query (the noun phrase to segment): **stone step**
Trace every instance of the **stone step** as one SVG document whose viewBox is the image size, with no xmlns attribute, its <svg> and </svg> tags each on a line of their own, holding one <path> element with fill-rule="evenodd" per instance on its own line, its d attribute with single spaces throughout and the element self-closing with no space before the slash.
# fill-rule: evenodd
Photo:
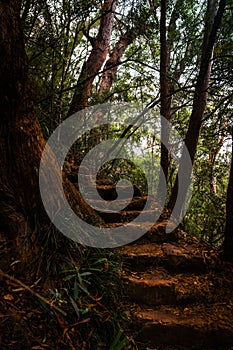
<svg viewBox="0 0 233 350">
<path fill-rule="evenodd" d="M 148 242 L 147 233 L 151 230 L 152 226 L 152 222 L 130 222 L 128 223 L 110 223 L 106 224 L 106 228 L 114 229 L 119 227 L 122 228 L 121 238 L 122 244 L 120 245 L 129 247 L 136 242 L 140 245 L 145 243 L 143 242 Z M 164 222 L 160 222 L 153 225 L 153 232 L 154 230 L 153 239 L 154 242 L 159 243 L 169 241 L 176 241 L 176 236 L 174 233 L 166 235 L 163 234 L 165 224 Z M 150 240 L 151 242 L 151 237 Z"/>
<path fill-rule="evenodd" d="M 132 320 L 133 324 L 132 326 L 138 330 L 137 340 L 151 347 L 156 347 L 161 345 L 165 346 L 169 345 L 174 346 L 185 346 L 194 347 L 198 349 L 229 349 L 233 342 L 232 307 L 228 308 L 224 305 L 213 304 L 206 306 L 194 305 L 190 308 L 165 307 L 153 308 L 137 307 L 134 312 Z"/>
<path fill-rule="evenodd" d="M 160 212 L 155 210 L 138 211 L 134 210 L 133 211 L 129 210 L 127 211 L 123 210 L 125 211 L 115 212 L 107 212 L 107 211 L 99 213 L 100 217 L 108 224 L 109 223 L 126 223 L 131 221 L 137 218 L 137 222 L 145 222 L 150 223 L 150 226 L 154 226 L 153 225 L 157 220 L 159 216 Z"/>
<path fill-rule="evenodd" d="M 143 275 L 131 276 L 126 276 L 128 275 L 123 276 L 124 286 L 124 293 L 128 299 L 136 302 L 154 306 L 158 305 L 167 304 L 174 304 L 177 300 L 176 296 L 175 285 L 171 279 L 163 278 L 161 275 L 153 273 L 155 274 L 148 276 Z"/>
<path fill-rule="evenodd" d="M 141 197 L 142 195 L 141 191 L 139 189 L 136 185 L 133 185 L 133 192 L 132 190 L 132 186 L 128 185 L 118 185 L 117 188 L 114 184 L 114 186 L 110 185 L 98 185 L 92 184 L 92 186 L 86 186 L 85 193 L 86 198 L 90 198 L 91 200 L 93 197 L 93 193 L 95 196 L 97 190 L 100 196 L 105 200 L 113 200 L 117 199 L 118 196 L 117 191 L 119 190 L 121 193 L 121 198 L 124 199 L 135 197 Z"/>
<path fill-rule="evenodd" d="M 140 241 L 145 234 L 149 231 L 153 223 L 149 222 L 138 223 L 132 222 L 126 223 L 122 223 L 116 222 L 118 223 L 112 223 L 106 224 L 106 228 L 113 229 L 112 233 L 113 241 L 115 236 L 116 237 L 117 237 L 118 246 L 120 247 L 125 246 L 131 244 L 136 241 Z"/>
<path fill-rule="evenodd" d="M 141 303 L 154 306 L 159 305 L 185 305 L 198 302 L 206 303 L 219 301 L 223 297 L 219 296 L 218 282 L 222 278 L 209 272 L 206 274 L 197 275 L 190 273 L 181 273 L 176 275 L 172 275 L 162 268 L 153 269 L 143 272 L 136 272 L 124 271 L 122 276 L 124 284 L 124 293 L 127 298 L 137 303 Z M 228 299 L 226 295 L 226 300 Z"/>
<path fill-rule="evenodd" d="M 89 199 L 88 203 L 93 207 L 100 211 L 103 210 L 110 210 L 114 203 L 114 210 L 117 211 L 123 210 L 127 211 L 130 210 L 130 211 L 134 210 L 139 211 L 144 209 L 145 205 L 147 202 L 147 196 L 142 196 L 144 197 L 134 197 L 131 201 L 131 198 L 126 198 L 122 200 L 113 200 L 115 201 L 109 200 L 101 200 Z M 157 207 L 154 204 L 153 208 Z"/>
<path fill-rule="evenodd" d="M 195 273 L 206 271 L 206 265 L 204 256 L 199 252 L 197 252 L 194 246 L 186 244 L 183 246 L 180 244 L 174 243 L 167 243 L 159 244 L 155 243 L 139 244 L 135 244 L 128 246 L 122 247 L 121 252 L 124 266 L 130 267 L 132 271 L 145 271 L 146 268 L 152 268 L 158 266 L 163 266 L 169 271 L 176 273 L 180 271 L 197 272 Z"/>
</svg>

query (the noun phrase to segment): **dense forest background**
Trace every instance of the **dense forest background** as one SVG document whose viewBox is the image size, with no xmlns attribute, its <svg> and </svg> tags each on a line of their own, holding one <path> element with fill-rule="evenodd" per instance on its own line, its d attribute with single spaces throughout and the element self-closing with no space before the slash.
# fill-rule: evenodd
<svg viewBox="0 0 233 350">
<path fill-rule="evenodd" d="M 45 269 L 50 270 L 51 265 L 56 269 L 57 257 L 52 254 L 52 250 L 60 251 L 62 245 L 64 249 L 72 250 L 72 242 L 66 243 L 69 248 L 64 248 L 64 239 L 51 225 L 40 199 L 38 172 L 41 155 L 47 139 L 61 122 L 74 113 L 87 107 L 108 102 L 116 105 L 120 102 L 137 103 L 141 110 L 157 110 L 168 122 L 161 125 L 161 133 L 164 140 L 169 140 L 170 123 L 184 139 L 193 165 L 193 188 L 192 197 L 185 217 L 182 222 L 182 229 L 203 239 L 222 250 L 224 258 L 233 260 L 233 205 L 232 126 L 233 75 L 232 71 L 233 45 L 233 8 L 230 0 L 177 1 L 169 0 L 107 0 L 103 1 L 87 0 L 45 0 L 5 1 L 1 0 L 0 5 L 0 226 L 3 235 L 11 246 L 12 253 L 21 263 L 16 266 L 20 271 L 24 270 L 28 281 Z M 132 137 L 139 145 L 142 139 L 146 142 L 143 164 L 154 177 L 159 190 L 161 175 L 155 165 L 155 160 L 160 162 L 166 180 L 168 191 L 165 210 L 170 211 L 174 208 L 179 185 L 177 174 L 180 167 L 185 167 L 185 158 L 181 155 L 179 165 L 174 161 L 164 144 L 158 144 L 154 134 L 124 128 L 120 120 L 107 129 L 100 129 L 93 137 L 93 132 L 78 140 L 67 162 L 78 167 L 85 154 L 97 143 L 112 137 Z M 83 200 L 77 188 L 72 182 L 72 173 L 64 175 L 63 184 L 67 197 L 79 216 L 95 224 L 101 224 L 102 220 Z M 111 252 L 95 252 L 90 259 L 94 259 L 92 269 L 101 272 L 109 261 L 114 265 L 108 280 L 117 268 L 117 257 Z M 115 165 L 121 168 L 123 175 L 133 171 L 133 179 L 142 194 L 146 194 L 146 184 L 141 172 L 123 161 Z M 79 248 L 80 260 L 84 266 L 83 277 L 88 275 L 86 264 L 90 267 L 89 250 Z M 110 164 L 102 172 L 115 183 L 119 180 Z M 75 288 L 76 294 L 79 286 L 85 295 L 86 290 L 81 281 L 83 276 L 79 273 Z M 177 217 L 181 216 L 183 205 L 175 209 Z M 73 282 L 72 275 L 67 272 L 66 279 Z M 77 306 L 73 295 L 71 302 L 75 310 Z M 52 173 L 50 181 L 56 181 L 56 174 Z M 133 160 L 138 157 L 129 150 Z M 191 174 L 187 171 L 187 185 Z M 70 271 L 66 265 L 63 271 Z M 184 205 L 187 186 L 183 200 Z"/>
<path fill-rule="evenodd" d="M 53 131 L 67 116 L 85 107 L 105 102 L 140 102 L 141 107 L 159 108 L 162 115 L 171 122 L 186 140 L 187 147 L 191 152 L 191 157 L 196 159 L 194 165 L 194 187 L 191 204 L 185 219 L 185 228 L 192 233 L 197 234 L 211 242 L 221 244 L 224 236 L 226 216 L 226 197 L 231 159 L 232 79 L 232 9 L 230 4 L 219 4 L 215 1 L 198 3 L 192 2 L 156 2 L 144 1 L 128 2 L 124 1 L 116 3 L 111 1 L 102 3 L 93 1 L 34 2 L 29 1 L 21 4 L 21 25 L 24 32 L 25 49 L 28 57 L 29 80 L 33 91 L 36 111 L 46 140 Z M 162 147 L 161 164 L 164 170 L 170 189 L 174 184 L 176 166 Z M 155 147 L 153 135 L 142 136 L 147 138 L 148 148 L 147 161 L 149 166 L 153 167 L 153 157 L 160 157 Z"/>
</svg>

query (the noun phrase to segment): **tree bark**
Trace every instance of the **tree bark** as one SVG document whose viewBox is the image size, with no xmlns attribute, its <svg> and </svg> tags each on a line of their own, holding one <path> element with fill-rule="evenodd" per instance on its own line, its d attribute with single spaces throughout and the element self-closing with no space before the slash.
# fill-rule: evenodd
<svg viewBox="0 0 233 350">
<path fill-rule="evenodd" d="M 132 44 L 136 37 L 136 34 L 130 29 L 128 29 L 120 38 L 113 49 L 110 54 L 110 56 L 106 63 L 105 63 L 103 71 L 104 71 L 101 77 L 100 85 L 98 91 L 100 95 L 101 96 L 105 95 L 111 88 L 113 84 L 114 78 L 119 67 L 119 64 L 122 57 L 124 53 L 128 46 Z"/>
<path fill-rule="evenodd" d="M 23 34 L 20 24 L 20 8 L 14 0 L 0 3 L 0 170 L 0 213 L 1 231 L 7 233 L 7 238 L 11 240 L 22 264 L 28 271 L 36 257 L 32 248 L 33 244 L 39 247 L 38 236 L 34 237 L 38 226 L 42 229 L 50 223 L 43 206 L 40 195 L 38 174 L 41 157 L 45 143 L 37 117 L 34 106 L 31 89 L 28 80 L 28 59 L 25 51 Z M 87 218 L 94 223 L 101 222 L 98 217 L 83 200 L 71 183 L 64 176 L 64 190 L 71 204 L 83 219 Z M 60 169 L 52 167 L 51 172 L 51 178 L 46 179 L 47 182 L 52 181 L 56 182 L 58 178 Z M 48 163 L 54 161 L 52 153 Z"/>
<path fill-rule="evenodd" d="M 217 12 L 216 10 L 217 4 L 217 0 L 209 0 L 206 15 L 206 19 L 204 35 L 202 49 L 202 53 L 199 72 L 197 79 L 193 102 L 192 113 L 190 119 L 187 133 L 185 139 L 185 143 L 190 156 L 191 161 L 193 164 L 195 156 L 205 110 L 207 101 L 209 83 L 211 71 L 213 50 L 217 32 L 220 26 L 226 4 L 226 0 L 220 0 Z M 174 208 L 174 216 L 179 221 L 182 210 L 190 183 L 191 169 L 187 169 L 187 161 L 184 151 L 180 161 L 179 169 L 184 175 L 182 186 L 182 193 L 178 203 L 177 200 L 177 196 L 179 189 L 179 179 L 177 175 L 168 205 L 168 209 L 173 210 Z"/>
<path fill-rule="evenodd" d="M 1 49 L 0 72 L 0 112 L 1 116 L 0 123 L 0 165 L 1 171 L 0 178 L 1 188 L 0 207 L 2 223 L 7 223 L 11 225 L 10 220 L 14 221 L 19 213 L 20 221 L 23 216 L 32 219 L 39 207 L 39 203 L 38 170 L 40 159 L 45 142 L 42 135 L 37 118 L 35 118 L 35 112 L 27 80 L 28 68 L 28 60 L 24 48 L 23 34 L 19 26 L 19 10 L 11 0 L 10 2 L 1 4 L 0 11 L 0 45 Z M 29 187 L 36 189 L 35 191 L 28 191 Z M 11 213 L 8 217 L 5 215 L 8 211 Z"/>
<path fill-rule="evenodd" d="M 160 31 L 160 88 L 161 104 L 160 113 L 163 118 L 161 121 L 161 149 L 160 172 L 160 179 L 164 174 L 166 182 L 168 178 L 169 158 L 169 154 L 168 150 L 166 146 L 164 146 L 168 144 L 169 136 L 169 128 L 171 112 L 171 105 L 170 88 L 168 80 L 168 72 L 170 65 L 170 53 L 169 46 L 167 40 L 167 31 L 166 27 L 167 13 L 167 0 L 161 0 L 161 8 Z M 159 186 L 159 192 L 160 190 L 160 184 Z"/>
<path fill-rule="evenodd" d="M 176 2 L 173 10 L 171 16 L 169 25 L 167 30 L 167 0 L 161 0 L 161 8 L 160 31 L 160 88 L 161 104 L 160 113 L 163 118 L 161 120 L 161 150 L 160 171 L 158 191 L 159 195 L 162 191 L 163 177 L 164 175 L 166 183 L 168 182 L 168 178 L 170 161 L 170 155 L 167 146 L 169 142 L 170 132 L 171 108 L 172 99 L 172 95 L 174 91 L 174 83 L 170 80 L 168 76 L 170 67 L 170 53 L 171 41 L 170 37 L 176 26 L 176 22 L 179 17 L 179 11 L 180 1 L 178 0 Z"/>
<path fill-rule="evenodd" d="M 223 251 L 223 257 L 227 260 L 233 260 L 233 126 L 232 129 L 232 151 L 231 166 L 228 185 L 227 193 L 226 210 L 226 223 L 224 236 Z"/>
<path fill-rule="evenodd" d="M 100 21 L 100 25 L 98 33 L 95 39 L 93 39 L 93 48 L 87 60 L 84 64 L 82 68 L 81 73 L 77 82 L 77 88 L 75 91 L 68 114 L 69 116 L 87 107 L 88 105 L 88 100 L 90 96 L 93 82 L 96 76 L 103 65 L 106 59 L 109 50 L 112 31 L 117 1 L 115 0 L 105 0 L 105 1 L 102 7 L 102 16 Z"/>
<path fill-rule="evenodd" d="M 224 136 L 222 135 L 219 140 L 217 145 L 214 149 L 213 148 L 209 154 L 210 170 L 210 183 L 211 189 L 214 195 L 218 194 L 217 193 L 217 183 L 216 176 L 214 176 L 214 169 L 216 160 L 219 153 L 224 143 Z"/>
<path fill-rule="evenodd" d="M 99 99 L 101 103 L 106 101 L 108 92 L 110 91 L 114 81 L 114 78 L 118 70 L 120 61 L 124 53 L 127 48 L 136 38 L 136 34 L 129 28 L 120 38 L 112 50 L 107 61 L 104 66 L 103 73 L 102 73 L 99 87 L 98 91 L 99 95 Z M 99 112 L 94 115 L 96 123 L 102 119 L 106 111 Z M 97 133 L 96 138 L 96 143 L 100 142 L 100 134 Z"/>
</svg>

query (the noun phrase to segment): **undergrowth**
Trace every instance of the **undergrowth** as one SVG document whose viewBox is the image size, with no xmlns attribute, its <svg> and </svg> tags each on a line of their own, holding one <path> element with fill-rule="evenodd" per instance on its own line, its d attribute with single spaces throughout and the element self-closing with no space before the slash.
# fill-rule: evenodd
<svg viewBox="0 0 233 350">
<path fill-rule="evenodd" d="M 121 261 L 117 249 L 101 249 L 85 247 L 66 239 L 55 230 L 50 232 L 44 249 L 53 252 L 45 261 L 46 265 L 45 268 L 55 282 L 54 287 L 48 289 L 55 304 L 61 307 L 65 310 L 69 310 L 69 318 L 71 318 L 73 323 L 78 322 L 85 324 L 86 334 L 88 338 L 92 349 L 103 348 L 114 350 L 120 349 L 119 337 L 119 321 L 121 317 L 121 311 L 119 307 L 119 302 L 122 290 L 120 274 L 121 266 Z M 117 340 L 116 347 L 114 342 Z"/>
<path fill-rule="evenodd" d="M 120 307 L 120 302 L 122 295 L 122 290 L 120 274 L 121 268 L 121 260 L 117 249 L 100 249 L 84 247 L 69 240 L 54 229 L 50 229 L 40 240 L 41 252 L 36 268 L 35 280 L 26 291 L 21 288 L 20 301 L 17 306 L 20 312 L 24 309 L 24 319 L 20 329 L 25 330 L 25 334 L 21 334 L 21 339 L 14 339 L 14 345 L 7 347 L 4 337 L 3 341 L 4 345 L 3 349 L 14 348 L 20 349 L 23 342 L 26 349 L 25 338 L 31 349 L 43 344 L 44 349 L 63 349 L 120 350 L 125 348 L 128 340 L 122 333 L 119 325 L 122 317 L 122 311 Z M 19 288 L 11 288 L 11 282 L 14 286 L 22 280 L 21 287 L 28 282 L 21 276 L 16 275 L 17 279 L 6 283 L 3 295 L 12 295 L 12 304 L 16 298 L 15 289 L 19 294 Z M 0 325 L 9 338 L 18 322 L 18 317 L 12 316 L 8 320 L 7 329 Z M 52 335 L 51 329 L 44 331 L 45 323 L 48 328 L 54 327 Z M 6 315 L 7 306 L 3 305 L 4 311 Z M 21 346 L 16 344 L 20 342 Z"/>
</svg>

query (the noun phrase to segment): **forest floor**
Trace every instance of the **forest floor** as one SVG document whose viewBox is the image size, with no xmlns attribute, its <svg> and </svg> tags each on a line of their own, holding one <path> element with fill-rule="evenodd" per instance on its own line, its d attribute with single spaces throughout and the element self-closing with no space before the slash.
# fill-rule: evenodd
<svg viewBox="0 0 233 350">
<path fill-rule="evenodd" d="M 228 350 L 233 349 L 233 265 L 222 261 L 217 250 L 210 245 L 193 236 L 179 230 L 171 234 L 164 233 L 164 221 L 156 225 L 142 238 L 119 249 L 122 262 L 121 279 L 123 283 L 123 295 L 118 306 L 121 313 L 121 327 L 124 334 L 129 340 L 128 345 L 120 346 L 120 340 L 111 350 L 131 349 L 136 350 L 211 350 L 215 349 Z M 49 349 L 67 349 L 94 350 L 92 346 L 93 326 L 90 314 L 83 313 L 79 319 L 73 317 L 73 312 L 65 307 L 66 315 L 63 311 L 65 303 L 55 292 L 51 295 L 52 283 L 48 284 L 45 279 L 41 278 L 28 285 L 23 274 L 15 273 L 15 267 L 18 263 L 11 250 L 9 242 L 1 240 L 0 270 L 0 348 L 4 350 L 13 349 L 17 350 L 24 349 L 42 350 Z M 105 219 L 110 226 L 122 223 L 127 218 L 128 222 L 142 208 L 145 198 L 135 198 L 132 205 L 125 212 L 121 212 L 121 217 L 112 217 L 108 215 Z M 109 350 L 105 343 L 99 342 L 95 349 L 100 350 Z M 94 309 L 98 303 L 97 299 L 93 299 Z M 108 305 L 102 305 L 102 310 L 112 307 Z M 108 318 L 106 311 L 102 318 Z"/>
</svg>

